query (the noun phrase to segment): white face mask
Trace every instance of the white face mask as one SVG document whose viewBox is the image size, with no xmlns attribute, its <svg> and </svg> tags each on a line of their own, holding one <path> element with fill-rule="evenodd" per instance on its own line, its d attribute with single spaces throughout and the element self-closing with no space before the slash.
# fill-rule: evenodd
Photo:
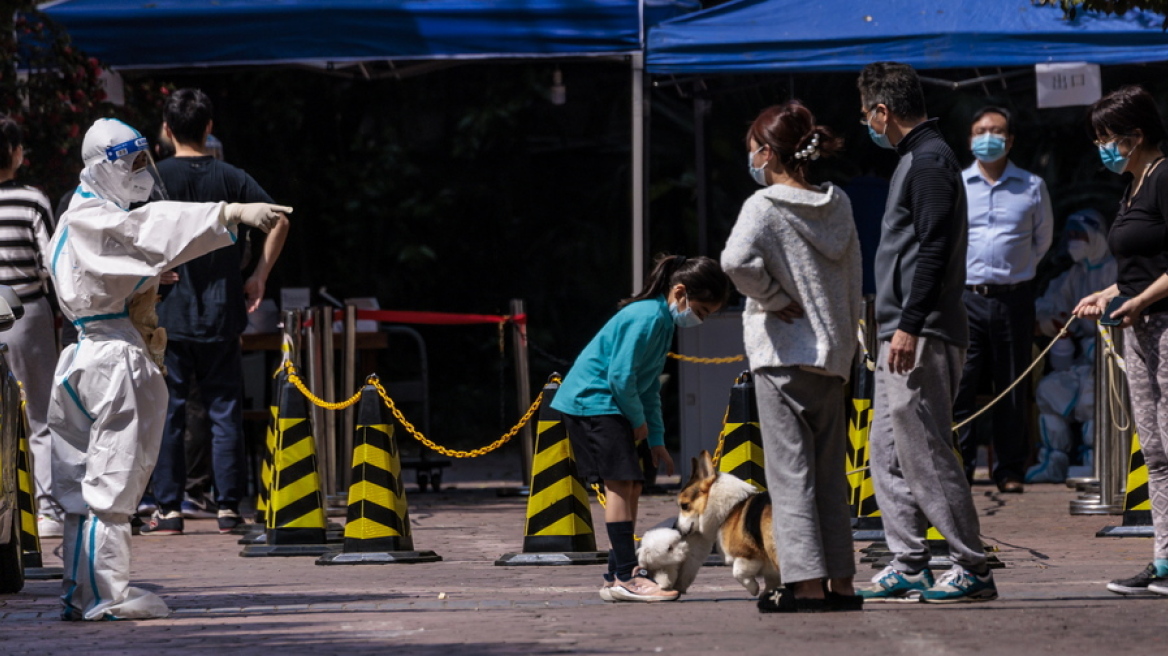
<svg viewBox="0 0 1168 656">
<path fill-rule="evenodd" d="M 119 160 L 114 162 L 102 162 L 86 167 L 81 174 L 81 179 L 99 196 L 116 204 L 123 209 L 128 210 L 132 204 L 149 200 L 154 184 L 154 179 L 147 168 L 134 172 L 126 171 L 132 164 L 124 160 Z"/>
<path fill-rule="evenodd" d="M 1090 253 L 1090 246 L 1087 241 L 1079 239 L 1075 239 L 1068 242 L 1067 247 L 1068 254 L 1074 262 L 1078 262 L 1087 259 Z"/>
</svg>

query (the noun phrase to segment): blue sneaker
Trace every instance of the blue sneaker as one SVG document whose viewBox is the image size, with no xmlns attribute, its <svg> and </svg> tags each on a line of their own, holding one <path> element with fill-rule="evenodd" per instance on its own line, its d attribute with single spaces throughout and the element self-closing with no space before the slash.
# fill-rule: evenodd
<svg viewBox="0 0 1168 656">
<path fill-rule="evenodd" d="M 958 603 L 996 600 L 998 594 L 991 571 L 987 570 L 984 575 L 977 575 L 955 564 L 951 569 L 940 578 L 935 585 L 921 593 L 920 600 L 925 603 Z"/>
<path fill-rule="evenodd" d="M 902 573 L 889 565 L 872 579 L 873 586 L 866 589 L 857 589 L 857 594 L 866 602 L 917 602 L 924 591 L 932 587 L 934 583 L 934 578 L 930 570 L 926 568 L 915 574 Z"/>
</svg>

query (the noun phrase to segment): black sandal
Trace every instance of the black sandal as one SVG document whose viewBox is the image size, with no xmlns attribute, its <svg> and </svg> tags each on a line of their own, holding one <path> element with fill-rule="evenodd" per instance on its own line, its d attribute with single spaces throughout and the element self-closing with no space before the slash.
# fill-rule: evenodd
<svg viewBox="0 0 1168 656">
<path fill-rule="evenodd" d="M 816 613 L 831 610 L 826 599 L 797 598 L 791 591 L 784 589 L 777 589 L 769 595 L 760 597 L 757 605 L 760 613 Z"/>
</svg>

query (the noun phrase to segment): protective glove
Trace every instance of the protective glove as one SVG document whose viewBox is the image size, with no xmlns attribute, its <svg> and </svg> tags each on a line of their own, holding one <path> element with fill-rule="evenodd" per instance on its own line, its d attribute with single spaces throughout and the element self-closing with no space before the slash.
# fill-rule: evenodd
<svg viewBox="0 0 1168 656">
<path fill-rule="evenodd" d="M 290 214 L 294 208 L 264 203 L 230 203 L 225 206 L 222 216 L 228 226 L 235 225 L 240 223 L 257 228 L 267 233 L 275 226 L 280 217 L 280 213 Z"/>
</svg>

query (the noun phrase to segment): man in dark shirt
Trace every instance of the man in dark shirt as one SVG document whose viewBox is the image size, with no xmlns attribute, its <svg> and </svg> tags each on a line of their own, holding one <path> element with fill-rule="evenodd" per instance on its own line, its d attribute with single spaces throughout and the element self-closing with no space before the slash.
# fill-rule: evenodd
<svg viewBox="0 0 1168 656">
<path fill-rule="evenodd" d="M 237 513 L 245 482 L 244 470 L 245 456 L 242 426 L 242 366 L 240 337 L 247 324 L 247 313 L 256 309 L 263 298 L 266 279 L 284 244 L 289 224 L 284 216 L 266 238 L 253 273 L 245 282 L 241 273 L 241 253 L 245 240 L 196 259 L 177 268 L 177 279 L 158 306 L 159 324 L 167 329 L 169 341 L 166 355 L 167 381 L 170 398 L 162 447 L 151 482 L 159 509 L 141 532 L 147 535 L 178 535 L 184 530 L 181 506 L 187 473 L 183 438 L 186 425 L 186 404 L 192 383 L 197 384 L 211 424 L 212 460 L 220 533 L 228 533 L 243 521 Z M 210 99 L 199 89 L 181 89 L 172 94 L 165 107 L 164 132 L 175 145 L 175 154 L 157 165 L 170 200 L 201 202 L 223 201 L 231 203 L 273 202 L 267 193 L 244 171 L 220 161 L 206 152 L 207 137 L 212 128 Z"/>
<path fill-rule="evenodd" d="M 872 587 L 860 593 L 868 601 L 920 601 L 942 603 L 991 600 L 998 596 L 979 537 L 979 522 L 961 463 L 955 453 L 952 426 L 952 404 L 960 380 L 968 338 L 968 324 L 963 299 L 967 223 L 964 190 L 956 157 L 942 138 L 934 120 L 927 120 L 923 94 L 915 70 L 904 64 L 882 62 L 866 66 L 859 79 L 862 120 L 876 145 L 896 150 L 901 159 L 891 181 L 876 259 L 876 316 L 879 337 L 873 420 L 870 433 L 870 461 L 877 502 L 882 514 L 886 538 L 893 555 L 892 564 L 874 578 Z M 930 554 L 925 535 L 930 523 L 947 539 L 954 566 L 935 583 L 928 566 Z"/>
</svg>

